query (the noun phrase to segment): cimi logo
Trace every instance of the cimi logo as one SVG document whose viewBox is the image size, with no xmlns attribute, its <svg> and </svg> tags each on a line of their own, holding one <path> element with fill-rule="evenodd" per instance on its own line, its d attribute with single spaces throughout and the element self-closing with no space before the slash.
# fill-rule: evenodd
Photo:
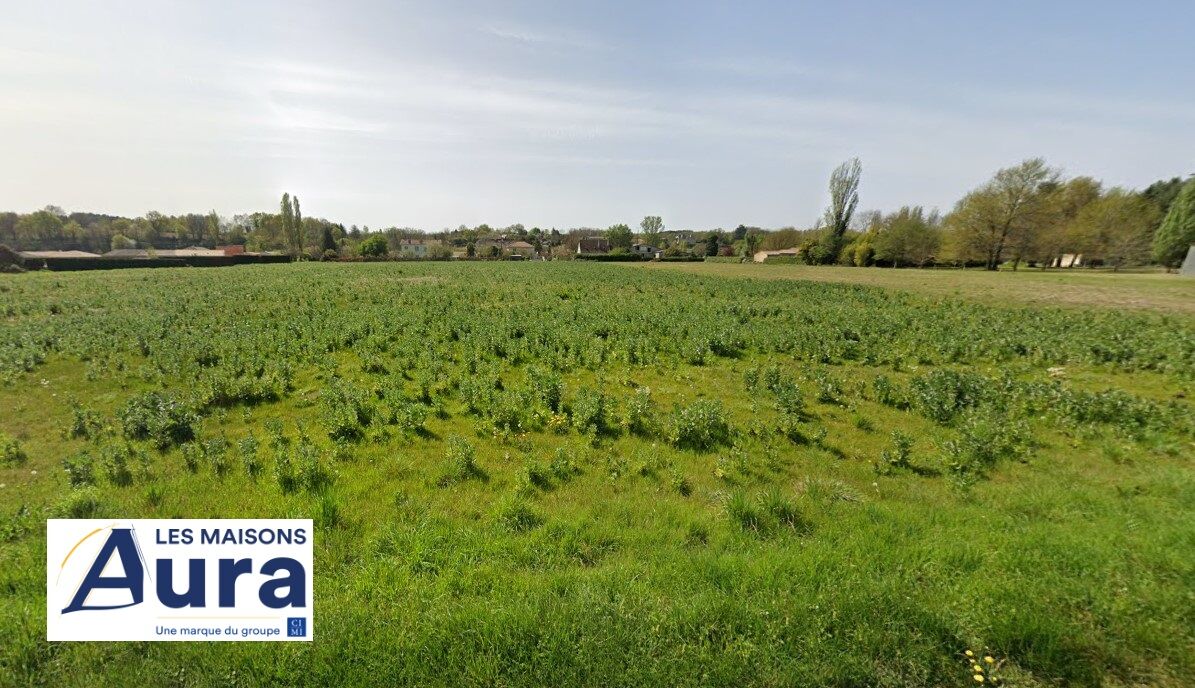
<svg viewBox="0 0 1195 688">
<path fill-rule="evenodd" d="M 313 615 L 312 522 L 306 519 L 66 520 L 47 520 L 47 639 L 51 641 L 100 640 L 217 641 L 311 640 Z"/>
</svg>

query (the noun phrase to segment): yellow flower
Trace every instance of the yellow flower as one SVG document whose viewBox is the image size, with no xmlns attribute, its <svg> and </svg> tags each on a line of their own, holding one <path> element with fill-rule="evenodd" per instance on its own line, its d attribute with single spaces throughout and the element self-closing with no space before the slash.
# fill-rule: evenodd
<svg viewBox="0 0 1195 688">
<path fill-rule="evenodd" d="M 984 656 L 984 661 L 989 664 L 993 664 L 994 662 L 995 661 L 993 657 L 989 656 Z"/>
<path fill-rule="evenodd" d="M 974 655 L 972 651 L 970 650 L 966 650 L 964 654 L 968 657 L 973 657 Z"/>
<path fill-rule="evenodd" d="M 974 675 L 974 680 L 978 683 L 983 683 L 985 679 L 983 678 L 985 677 L 979 674 Z"/>
<path fill-rule="evenodd" d="M 973 672 L 979 674 L 983 672 L 983 668 L 978 664 L 973 664 L 972 668 Z"/>
</svg>

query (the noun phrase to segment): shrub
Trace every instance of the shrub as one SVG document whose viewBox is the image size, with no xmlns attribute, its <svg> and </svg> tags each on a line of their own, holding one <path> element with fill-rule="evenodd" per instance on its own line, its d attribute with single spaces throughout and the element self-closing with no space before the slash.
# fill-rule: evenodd
<svg viewBox="0 0 1195 688">
<path fill-rule="evenodd" d="M 358 251 L 361 256 L 372 257 L 381 257 L 388 254 L 389 249 L 386 237 L 380 234 L 373 234 L 364 239 L 358 246 Z"/>
<path fill-rule="evenodd" d="M 692 492 L 692 486 L 690 482 L 684 474 L 674 469 L 669 476 L 669 487 L 682 496 L 689 496 Z"/>
<path fill-rule="evenodd" d="M 540 368 L 533 368 L 529 373 L 529 381 L 540 404 L 550 412 L 557 413 L 561 410 L 561 405 L 563 401 L 563 382 L 559 374 L 551 370 Z"/>
<path fill-rule="evenodd" d="M 23 465 L 27 459 L 27 455 L 19 441 L 0 431 L 0 466 L 9 467 Z"/>
<path fill-rule="evenodd" d="M 650 389 L 643 387 L 639 387 L 627 402 L 622 419 L 622 426 L 627 433 L 640 436 L 651 436 L 655 431 L 657 422 L 656 417 L 656 406 L 651 397 Z"/>
<path fill-rule="evenodd" d="M 21 504 L 12 515 L 5 515 L 0 522 L 0 542 L 12 542 L 20 539 L 34 530 L 36 520 L 31 518 L 32 513 L 27 505 Z"/>
<path fill-rule="evenodd" d="M 589 388 L 583 388 L 578 391 L 571 408 L 571 416 L 573 427 L 582 433 L 593 432 L 600 434 L 606 434 L 610 429 L 607 419 L 608 407 L 608 399 L 602 391 Z"/>
<path fill-rule="evenodd" d="M 103 425 L 99 414 L 76 401 L 71 401 L 70 406 L 72 416 L 70 423 L 63 434 L 68 438 L 73 439 L 81 438 L 90 439 L 97 437 Z"/>
<path fill-rule="evenodd" d="M 197 414 L 187 405 L 166 394 L 158 392 L 149 392 L 134 397 L 128 401 L 119 413 L 119 417 L 125 436 L 130 439 L 151 441 L 157 448 L 162 449 L 189 441 L 195 437 L 194 425 L 198 420 Z"/>
<path fill-rule="evenodd" d="M 321 451 L 308 440 L 300 440 L 297 450 L 297 460 L 299 472 L 298 481 L 308 492 L 318 492 L 331 482 L 332 478 L 326 467 Z"/>
<path fill-rule="evenodd" d="M 65 497 L 50 511 L 55 518 L 67 518 L 80 519 L 101 517 L 105 510 L 96 488 L 89 486 L 71 492 Z"/>
<path fill-rule="evenodd" d="M 814 376 L 814 381 L 818 390 L 818 402 L 825 404 L 843 404 L 844 392 L 840 382 L 830 374 L 825 371 L 817 371 Z"/>
<path fill-rule="evenodd" d="M 900 391 L 890 378 L 883 374 L 879 374 L 874 378 L 872 387 L 873 393 L 873 400 L 884 405 L 896 408 L 905 408 L 907 403 Z"/>
<path fill-rule="evenodd" d="M 958 438 L 946 442 L 944 446 L 950 470 L 965 482 L 984 475 L 1000 460 L 1026 457 L 1032 448 L 1032 437 L 1027 424 L 1022 420 L 1017 422 L 990 411 L 970 411 L 960 423 Z"/>
<path fill-rule="evenodd" d="M 363 390 L 334 377 L 321 391 L 320 398 L 323 423 L 327 429 L 329 437 L 333 439 L 349 440 L 358 439 L 363 435 L 363 427 L 370 422 L 372 410 L 367 401 L 367 397 Z"/>
<path fill-rule="evenodd" d="M 553 477 L 560 482 L 567 482 L 581 472 L 576 460 L 574 456 L 574 452 L 563 446 L 556 449 L 549 464 L 549 469 Z"/>
<path fill-rule="evenodd" d="M 938 369 L 913 378 L 910 383 L 909 395 L 912 407 L 923 415 L 941 424 L 949 424 L 960 413 L 979 404 L 985 398 L 985 388 L 987 384 L 984 378 L 978 374 L 944 369 Z"/>
<path fill-rule="evenodd" d="M 299 489 L 299 481 L 296 475 L 294 464 L 288 446 L 274 446 L 274 472 L 275 478 L 282 492 L 287 495 Z"/>
<path fill-rule="evenodd" d="M 676 447 L 705 451 L 730 443 L 731 428 L 721 402 L 712 400 L 699 400 L 689 405 L 674 407 L 669 439 Z"/>
<path fill-rule="evenodd" d="M 775 406 L 779 412 L 799 417 L 804 413 L 805 407 L 804 399 L 800 389 L 796 383 L 790 380 L 777 381 L 772 390 L 775 396 Z"/>
<path fill-rule="evenodd" d="M 423 431 L 429 412 L 428 407 L 420 404 L 412 403 L 406 403 L 396 410 L 394 417 L 394 421 L 399 431 L 405 434 L 415 434 Z"/>
<path fill-rule="evenodd" d="M 914 441 L 910 436 L 898 430 L 892 432 L 891 436 L 892 442 L 892 447 L 881 451 L 881 462 L 892 468 L 908 468 L 910 465 L 911 448 Z"/>
<path fill-rule="evenodd" d="M 218 476 L 222 477 L 228 472 L 231 467 L 228 455 L 229 443 L 224 437 L 215 437 L 205 442 L 203 447 L 205 456 L 210 463 L 214 473 Z"/>
<path fill-rule="evenodd" d="M 472 444 L 466 439 L 458 435 L 450 435 L 447 440 L 443 468 L 437 484 L 442 487 L 474 478 L 484 477 L 484 473 L 476 463 L 476 451 Z"/>
<path fill-rule="evenodd" d="M 547 490 L 552 488 L 552 474 L 550 469 L 541 462 L 532 458 L 528 458 L 520 470 L 517 477 L 517 482 L 521 485 L 527 488 L 534 488 L 542 490 Z"/>
<path fill-rule="evenodd" d="M 113 444 L 103 448 L 102 452 L 104 469 L 109 482 L 113 485 L 121 487 L 126 487 L 134 483 L 133 474 L 130 464 L 131 450 L 127 444 Z"/>
<path fill-rule="evenodd" d="M 238 442 L 238 448 L 242 463 L 246 473 L 251 479 L 256 479 L 260 473 L 262 468 L 259 453 L 259 442 L 253 434 L 249 434 Z"/>
<path fill-rule="evenodd" d="M 72 488 L 78 488 L 95 484 L 95 459 L 89 452 L 81 452 L 63 460 L 64 469 L 67 474 L 69 482 Z"/>
</svg>

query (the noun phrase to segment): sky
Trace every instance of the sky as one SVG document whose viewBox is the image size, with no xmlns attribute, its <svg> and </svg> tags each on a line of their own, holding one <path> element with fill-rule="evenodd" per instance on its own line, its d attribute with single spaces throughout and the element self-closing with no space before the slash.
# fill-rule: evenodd
<svg viewBox="0 0 1195 688">
<path fill-rule="evenodd" d="M 47 1 L 5 3 L 0 39 L 0 209 L 26 212 L 45 206 L 136 216 L 148 211 L 236 213 L 275 209 L 284 190 L 300 196 L 304 214 L 359 225 L 437 230 L 458 225 L 600 227 L 659 214 L 672 229 L 811 226 L 828 202 L 827 177 L 836 164 L 856 155 L 863 163 L 860 208 L 890 210 L 906 204 L 946 209 L 998 169 L 1038 155 L 1070 175 L 1089 174 L 1111 185 L 1142 187 L 1157 179 L 1195 174 L 1195 2 L 725 2 L 318 2 Z"/>
</svg>

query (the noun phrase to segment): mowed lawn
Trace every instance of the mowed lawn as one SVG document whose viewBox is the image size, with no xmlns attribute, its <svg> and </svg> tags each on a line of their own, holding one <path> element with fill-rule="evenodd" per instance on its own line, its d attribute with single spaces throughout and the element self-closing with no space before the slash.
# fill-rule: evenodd
<svg viewBox="0 0 1195 688">
<path fill-rule="evenodd" d="M 880 275 L 889 271 L 730 265 L 633 266 L 569 263 L 311 264 L 0 275 L 0 546 L 0 686 L 452 685 L 976 686 L 970 650 L 988 684 L 1012 686 L 1186 686 L 1195 672 L 1195 325 L 1168 308 L 1046 307 L 981 295 L 976 285 L 1050 277 L 956 272 L 930 293 L 822 281 L 741 279 L 735 276 Z M 310 517 L 316 521 L 313 644 L 126 643 L 48 644 L 45 638 L 45 532 L 45 518 Z M 1165 276 L 1124 276 L 1170 293 Z"/>
<path fill-rule="evenodd" d="M 905 269 L 769 264 L 703 263 L 652 263 L 626 265 L 649 269 L 672 270 L 694 274 L 765 279 L 789 279 L 865 285 L 904 290 L 936 297 L 951 297 L 972 299 L 993 303 L 1142 310 L 1195 316 L 1195 278 L 1157 271 L 1140 273 L 1082 269 L 1060 270 L 1043 270 L 1027 268 L 1016 270 L 989 271 L 978 269 Z"/>
</svg>

